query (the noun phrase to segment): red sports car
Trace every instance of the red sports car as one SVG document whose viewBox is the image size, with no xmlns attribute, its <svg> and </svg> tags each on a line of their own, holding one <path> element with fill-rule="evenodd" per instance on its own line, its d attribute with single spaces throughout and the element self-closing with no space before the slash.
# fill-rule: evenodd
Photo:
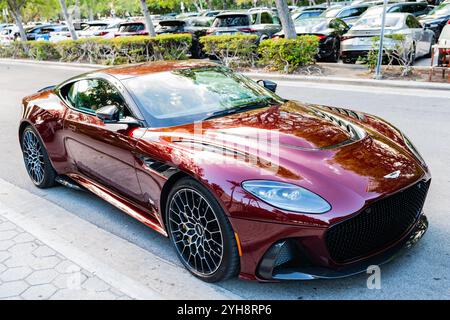
<svg viewBox="0 0 450 320">
<path fill-rule="evenodd" d="M 182 263 L 194 275 L 208 282 L 220 281 L 239 274 L 241 278 L 265 281 L 343 277 L 366 271 L 367 266 L 386 262 L 422 237 L 428 225 L 422 210 L 431 179 L 427 166 L 411 142 L 396 128 L 375 116 L 340 108 L 320 106 L 285 100 L 275 94 L 276 84 L 269 81 L 255 82 L 222 66 L 210 62 L 186 61 L 182 62 L 158 62 L 105 69 L 78 76 L 56 86 L 46 88 L 23 100 L 23 117 L 18 131 L 26 168 L 33 183 L 40 188 L 52 187 L 58 183 L 89 190 L 170 239 Z"/>
</svg>

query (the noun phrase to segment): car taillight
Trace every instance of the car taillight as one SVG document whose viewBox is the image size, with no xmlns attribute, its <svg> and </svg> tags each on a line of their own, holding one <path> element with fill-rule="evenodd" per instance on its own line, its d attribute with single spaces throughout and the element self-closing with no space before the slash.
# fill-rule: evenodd
<svg viewBox="0 0 450 320">
<path fill-rule="evenodd" d="M 450 20 L 448 20 L 447 24 L 450 24 Z"/>
<path fill-rule="evenodd" d="M 257 32 L 258 31 L 252 28 L 238 28 L 238 29 L 240 32 L 249 33 Z"/>
<path fill-rule="evenodd" d="M 100 31 L 102 32 L 97 32 L 93 35 L 98 36 L 104 36 L 108 34 L 108 32 L 106 31 Z"/>
<path fill-rule="evenodd" d="M 316 35 L 319 39 L 320 40 L 327 38 L 327 36 L 326 35 L 322 35 L 318 34 L 319 35 Z"/>
</svg>

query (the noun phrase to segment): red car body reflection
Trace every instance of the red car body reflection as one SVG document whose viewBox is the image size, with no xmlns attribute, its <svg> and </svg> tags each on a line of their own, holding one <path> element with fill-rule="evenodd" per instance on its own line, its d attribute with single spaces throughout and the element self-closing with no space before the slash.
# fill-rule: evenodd
<svg viewBox="0 0 450 320">
<path fill-rule="evenodd" d="M 105 124 L 95 116 L 72 109 L 59 97 L 53 87 L 23 99 L 24 109 L 19 135 L 27 125 L 32 125 L 40 135 L 55 169 L 59 175 L 65 175 L 160 233 L 167 235 L 163 214 L 168 191 L 178 178 L 189 175 L 200 182 L 214 194 L 225 211 L 236 235 L 240 246 L 240 278 L 268 281 L 291 279 L 336 278 L 363 272 L 369 264 L 380 264 L 388 261 L 404 248 L 416 242 L 425 232 L 427 225 L 422 209 L 430 180 L 428 169 L 421 159 L 408 144 L 401 132 L 377 117 L 344 109 L 312 105 L 289 101 L 282 104 L 191 124 L 164 128 L 133 128 L 123 124 Z M 306 214 L 278 209 L 250 194 L 241 185 L 244 180 L 279 180 L 303 187 L 323 197 L 331 206 L 331 210 L 322 214 Z M 124 78 L 158 72 L 166 72 L 179 68 L 208 67 L 208 62 L 160 62 L 138 66 L 106 69 L 97 72 L 120 81 Z M 383 218 L 383 213 L 393 216 L 388 221 L 399 224 L 397 229 L 377 223 L 370 215 Z M 352 140 L 352 125 L 364 131 L 364 136 Z M 267 151 L 274 145 L 277 149 L 277 157 L 269 157 Z M 364 234 L 373 236 L 376 227 L 380 230 L 379 237 L 365 239 Z M 415 212 L 409 219 L 403 211 Z M 390 174 L 398 171 L 398 177 L 390 178 Z"/>
</svg>

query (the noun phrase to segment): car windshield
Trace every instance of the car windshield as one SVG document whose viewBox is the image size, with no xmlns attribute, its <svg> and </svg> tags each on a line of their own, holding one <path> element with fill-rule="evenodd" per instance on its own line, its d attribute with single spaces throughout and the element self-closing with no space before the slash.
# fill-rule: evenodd
<svg viewBox="0 0 450 320">
<path fill-rule="evenodd" d="M 87 28 L 84 30 L 89 31 L 94 31 L 106 29 L 107 25 L 108 24 L 94 24 L 96 25 L 91 25 Z"/>
<path fill-rule="evenodd" d="M 216 17 L 212 26 L 215 27 L 231 27 L 242 26 L 246 26 L 250 25 L 250 20 L 248 15 L 226 15 L 228 16 L 224 16 Z"/>
<path fill-rule="evenodd" d="M 146 119 L 152 127 L 164 127 L 184 124 L 202 120 L 215 113 L 247 106 L 263 107 L 276 103 L 281 103 L 282 99 L 253 81 L 224 67 L 204 67 L 200 68 L 186 69 L 145 75 L 123 81 L 142 110 Z"/>
<path fill-rule="evenodd" d="M 444 3 L 440 5 L 432 10 L 429 14 L 429 15 L 438 16 L 446 15 L 450 15 L 450 3 Z"/>
<path fill-rule="evenodd" d="M 129 24 L 121 25 L 119 29 L 119 32 L 135 32 L 142 31 L 145 29 L 145 25 L 142 23 L 137 23 L 133 24 Z"/>
<path fill-rule="evenodd" d="M 318 18 L 308 18 L 306 19 L 300 19 L 295 21 L 295 27 L 313 28 L 317 30 L 323 29 L 327 27 L 328 25 L 328 19 Z"/>
<path fill-rule="evenodd" d="M 326 17 L 335 17 L 342 8 L 338 7 L 340 8 L 332 8 L 325 11 L 321 14 L 321 16 Z"/>
<path fill-rule="evenodd" d="M 372 29 L 381 28 L 381 17 L 379 16 L 371 16 L 367 17 L 363 17 L 358 20 L 353 27 L 353 29 L 363 29 L 367 28 L 368 29 Z M 390 28 L 401 28 L 403 19 L 399 16 L 386 16 L 385 25 L 385 27 Z"/>
</svg>

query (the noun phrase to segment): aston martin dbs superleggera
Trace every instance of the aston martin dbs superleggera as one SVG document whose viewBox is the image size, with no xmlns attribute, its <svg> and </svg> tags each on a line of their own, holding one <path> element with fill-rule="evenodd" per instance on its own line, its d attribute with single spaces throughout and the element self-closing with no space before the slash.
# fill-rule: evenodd
<svg viewBox="0 0 450 320">
<path fill-rule="evenodd" d="M 23 99 L 23 117 L 20 123 L 19 136 L 26 168 L 33 183 L 40 188 L 52 187 L 58 183 L 89 190 L 170 239 L 182 263 L 194 275 L 208 282 L 219 281 L 239 274 L 241 278 L 268 281 L 343 277 L 366 271 L 369 265 L 385 263 L 420 239 L 429 226 L 422 210 L 431 179 L 427 166 L 409 139 L 392 125 L 374 116 L 341 108 L 320 106 L 285 100 L 275 94 L 276 84 L 269 81 L 253 81 L 222 66 L 210 62 L 186 61 L 182 62 L 160 62 L 103 69 L 76 77 Z"/>
</svg>

